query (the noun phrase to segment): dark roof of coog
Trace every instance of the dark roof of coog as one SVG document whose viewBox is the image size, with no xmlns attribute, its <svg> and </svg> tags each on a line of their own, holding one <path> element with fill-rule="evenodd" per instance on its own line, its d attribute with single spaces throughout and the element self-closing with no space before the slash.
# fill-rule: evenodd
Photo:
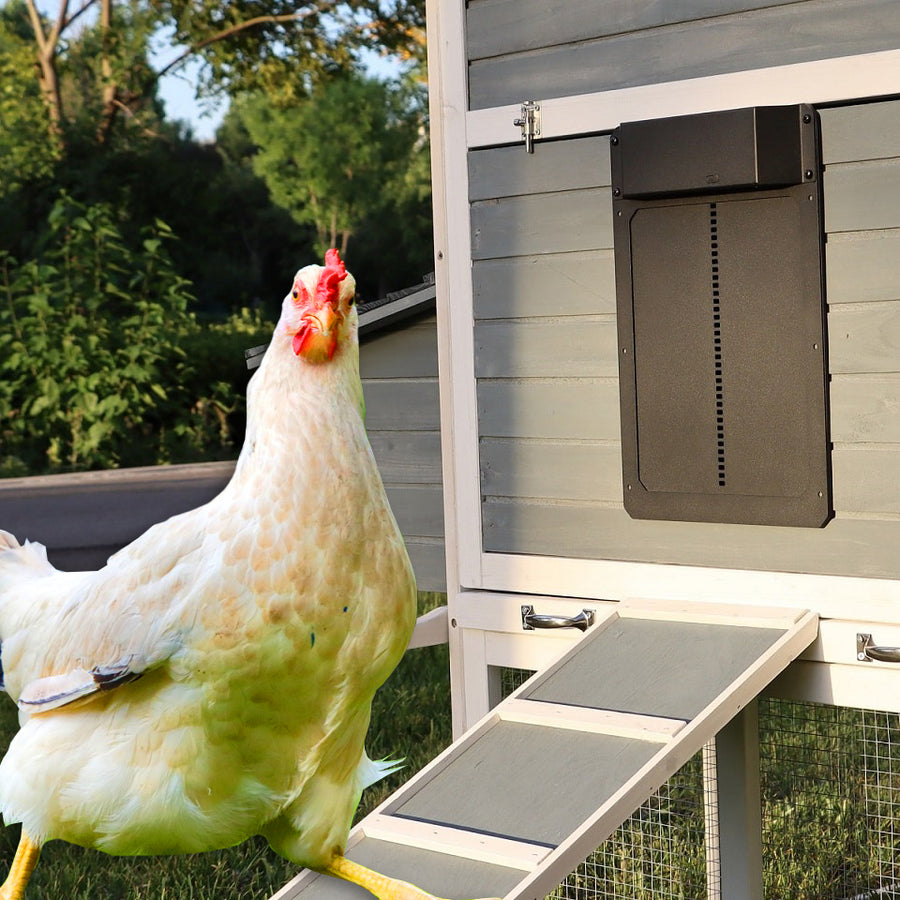
<svg viewBox="0 0 900 900">
<path fill-rule="evenodd" d="M 434 308 L 436 301 L 436 293 L 434 273 L 429 273 L 421 283 L 398 291 L 389 293 L 382 298 L 358 305 L 359 325 L 359 338 L 363 341 L 379 331 L 392 328 L 409 319 L 430 311 Z M 258 367 L 268 345 L 264 344 L 245 350 L 245 356 L 248 369 L 254 369 Z"/>
</svg>

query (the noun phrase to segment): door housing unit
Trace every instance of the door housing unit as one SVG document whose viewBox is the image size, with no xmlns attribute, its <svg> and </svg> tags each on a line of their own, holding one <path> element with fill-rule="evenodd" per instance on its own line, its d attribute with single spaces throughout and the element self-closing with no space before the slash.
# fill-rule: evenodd
<svg viewBox="0 0 900 900">
<path fill-rule="evenodd" d="M 831 517 L 830 457 L 828 436 L 820 142 L 817 115 L 810 106 L 754 108 L 623 124 L 612 134 L 611 145 L 625 510 L 634 518 L 820 527 Z"/>
</svg>

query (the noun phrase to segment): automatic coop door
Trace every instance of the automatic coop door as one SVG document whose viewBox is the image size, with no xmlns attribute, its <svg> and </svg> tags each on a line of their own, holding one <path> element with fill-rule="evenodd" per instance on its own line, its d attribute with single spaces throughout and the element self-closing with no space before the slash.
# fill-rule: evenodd
<svg viewBox="0 0 900 900">
<path fill-rule="evenodd" d="M 820 527 L 831 517 L 831 499 L 827 409 L 823 272 L 823 221 L 818 120 L 811 106 L 755 108 L 624 124 L 612 134 L 611 147 L 625 508 L 633 518 Z"/>
</svg>

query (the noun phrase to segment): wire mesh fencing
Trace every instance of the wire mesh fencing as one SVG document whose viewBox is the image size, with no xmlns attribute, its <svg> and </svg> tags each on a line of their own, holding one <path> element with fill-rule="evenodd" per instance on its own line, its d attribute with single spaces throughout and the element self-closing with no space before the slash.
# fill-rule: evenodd
<svg viewBox="0 0 900 900">
<path fill-rule="evenodd" d="M 759 742 L 764 900 L 900 900 L 900 714 L 769 698 L 759 700 Z M 547 900 L 721 900 L 721 884 L 718 852 L 715 754 L 708 748 L 689 761 L 563 881 Z M 533 673 L 522 669 L 500 670 L 501 695 L 507 696 Z"/>
</svg>

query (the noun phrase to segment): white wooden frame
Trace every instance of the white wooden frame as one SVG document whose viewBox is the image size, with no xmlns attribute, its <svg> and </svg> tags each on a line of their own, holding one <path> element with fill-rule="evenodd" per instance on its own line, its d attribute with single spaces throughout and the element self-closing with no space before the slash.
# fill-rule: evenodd
<svg viewBox="0 0 900 900">
<path fill-rule="evenodd" d="M 493 699 L 486 667 L 509 655 L 509 640 L 522 639 L 509 630 L 517 593 L 621 601 L 636 596 L 676 600 L 769 603 L 815 609 L 821 617 L 889 623 L 899 620 L 900 580 L 579 559 L 483 552 L 474 355 L 467 151 L 477 147 L 521 142 L 520 129 L 512 123 L 520 111 L 516 105 L 468 112 L 466 72 L 464 5 L 462 0 L 428 0 L 433 175 L 435 188 L 435 244 L 447 576 L 455 734 L 480 717 Z M 541 140 L 612 130 L 619 122 L 755 105 L 860 100 L 900 94 L 900 49 L 564 98 L 531 97 L 541 103 Z M 870 672 L 822 660 L 788 690 L 817 699 L 834 696 L 863 705 L 872 696 Z M 483 622 L 483 613 L 501 592 L 508 601 L 496 607 L 507 620 L 494 631 Z"/>
</svg>

